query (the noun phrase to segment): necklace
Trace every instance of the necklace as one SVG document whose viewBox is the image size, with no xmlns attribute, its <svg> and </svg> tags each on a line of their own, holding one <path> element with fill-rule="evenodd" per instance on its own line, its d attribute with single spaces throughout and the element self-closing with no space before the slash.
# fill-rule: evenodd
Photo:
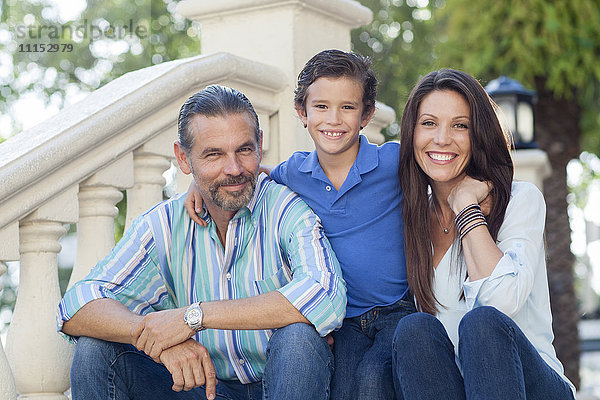
<svg viewBox="0 0 600 400">
<path fill-rule="evenodd" d="M 434 211 L 435 214 L 439 224 L 444 234 L 448 234 L 449 233 L 449 229 L 444 227 L 441 222 L 436 206 L 435 201 L 432 200 Z"/>
</svg>

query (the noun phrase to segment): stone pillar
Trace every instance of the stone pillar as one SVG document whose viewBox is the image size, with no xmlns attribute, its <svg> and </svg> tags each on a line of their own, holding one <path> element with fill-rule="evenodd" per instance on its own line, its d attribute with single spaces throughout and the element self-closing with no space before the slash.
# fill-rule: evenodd
<svg viewBox="0 0 600 400">
<path fill-rule="evenodd" d="M 514 164 L 514 179 L 534 183 L 543 193 L 543 183 L 544 179 L 550 176 L 551 168 L 547 153 L 539 149 L 521 149 L 512 151 L 512 156 Z"/>
<path fill-rule="evenodd" d="M 127 190 L 127 206 L 126 229 L 130 226 L 132 221 L 152 207 L 163 200 L 163 188 L 166 182 L 163 173 L 170 168 L 172 159 L 174 159 L 173 146 L 173 136 L 163 133 L 140 147 L 133 152 L 134 178 L 134 184 L 133 188 Z"/>
<path fill-rule="evenodd" d="M 6 351 L 14 376 L 15 383 L 19 394 L 23 398 L 66 399 L 63 394 L 69 387 L 69 367 L 72 356 L 73 346 L 60 337 L 56 331 L 56 311 L 60 296 L 57 268 L 57 255 L 61 248 L 59 240 L 66 232 L 65 224 L 76 222 L 78 213 L 77 194 L 77 185 L 67 190 L 54 198 L 21 221 L 19 227 L 20 277 L 19 290 L 12 321 L 8 331 Z"/>
<path fill-rule="evenodd" d="M 289 86 L 280 93 L 278 123 L 279 140 L 272 141 L 278 144 L 278 149 L 269 148 L 272 158 L 277 153 L 276 159 L 280 160 L 288 158 L 295 150 L 310 150 L 314 148 L 311 138 L 301 124 L 293 107 L 293 93 L 297 76 L 304 65 L 314 54 L 326 49 L 335 48 L 347 51 L 351 49 L 350 30 L 368 23 L 372 20 L 372 11 L 353 0 L 231 0 L 225 1 L 203 0 L 183 0 L 178 4 L 177 12 L 190 19 L 197 21 L 201 24 L 202 53 L 227 52 L 249 59 L 279 67 L 289 78 Z M 230 40 L 233 36 L 244 40 Z"/>
<path fill-rule="evenodd" d="M 69 283 L 69 287 L 83 278 L 97 262 L 106 256 L 114 246 L 114 220 L 118 214 L 118 210 L 115 206 L 123 197 L 121 190 L 133 187 L 134 182 L 133 175 L 133 154 L 129 152 L 126 156 L 116 161 L 83 182 L 79 186 L 79 220 L 77 226 L 77 254 Z"/>
</svg>

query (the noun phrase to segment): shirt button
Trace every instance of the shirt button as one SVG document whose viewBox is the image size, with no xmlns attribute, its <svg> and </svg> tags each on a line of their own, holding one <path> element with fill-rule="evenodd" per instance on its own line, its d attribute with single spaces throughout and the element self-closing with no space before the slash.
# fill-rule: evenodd
<svg viewBox="0 0 600 400">
<path fill-rule="evenodd" d="M 228 273 L 227 272 L 226 277 L 228 280 L 231 279 L 231 275 L 232 274 Z"/>
<path fill-rule="evenodd" d="M 327 192 L 328 190 L 328 192 L 332 190 L 332 187 L 329 185 L 328 184 L 325 188 Z"/>
<path fill-rule="evenodd" d="M 242 364 L 244 364 L 244 360 L 243 359 L 239 359 L 239 363 Z"/>
</svg>

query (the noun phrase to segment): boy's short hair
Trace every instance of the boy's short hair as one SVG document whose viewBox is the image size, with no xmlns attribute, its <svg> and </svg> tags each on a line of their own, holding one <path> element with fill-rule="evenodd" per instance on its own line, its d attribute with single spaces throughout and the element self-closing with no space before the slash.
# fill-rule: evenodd
<svg viewBox="0 0 600 400">
<path fill-rule="evenodd" d="M 322 77 L 346 77 L 353 78 L 363 85 L 363 106 L 364 104 L 363 116 L 368 114 L 374 109 L 378 83 L 374 73 L 371 68 L 372 62 L 370 58 L 353 52 L 345 52 L 340 50 L 333 49 L 322 51 L 311 58 L 306 64 L 298 76 L 297 87 L 295 90 L 295 107 L 301 110 L 305 110 L 308 87 L 318 79 Z"/>
</svg>

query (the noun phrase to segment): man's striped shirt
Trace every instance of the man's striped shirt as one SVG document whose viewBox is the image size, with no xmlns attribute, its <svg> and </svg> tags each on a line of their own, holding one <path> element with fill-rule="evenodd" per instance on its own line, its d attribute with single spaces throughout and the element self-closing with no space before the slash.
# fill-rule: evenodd
<svg viewBox="0 0 600 400">
<path fill-rule="evenodd" d="M 261 174 L 258 179 L 256 190 L 249 205 L 239 210 L 229 224 L 224 248 L 219 240 L 215 224 L 206 211 L 202 217 L 209 223 L 206 229 L 194 223 L 183 206 L 184 196 L 180 195 L 159 204 L 134 221 L 123 237 L 108 256 L 97 264 L 87 276 L 70 289 L 60 303 L 57 318 L 58 330 L 86 303 L 99 298 L 114 298 L 136 313 L 142 315 L 155 311 L 186 306 L 194 302 L 244 298 L 275 290 L 283 294 L 315 327 L 322 336 L 341 326 L 346 306 L 346 293 L 338 262 L 325 236 L 319 219 L 295 193 Z M 266 347 L 273 330 L 218 330 L 208 329 L 198 333 L 195 338 L 208 349 L 220 380 L 237 379 L 243 383 L 256 382 L 262 378 L 266 357 Z"/>
</svg>

